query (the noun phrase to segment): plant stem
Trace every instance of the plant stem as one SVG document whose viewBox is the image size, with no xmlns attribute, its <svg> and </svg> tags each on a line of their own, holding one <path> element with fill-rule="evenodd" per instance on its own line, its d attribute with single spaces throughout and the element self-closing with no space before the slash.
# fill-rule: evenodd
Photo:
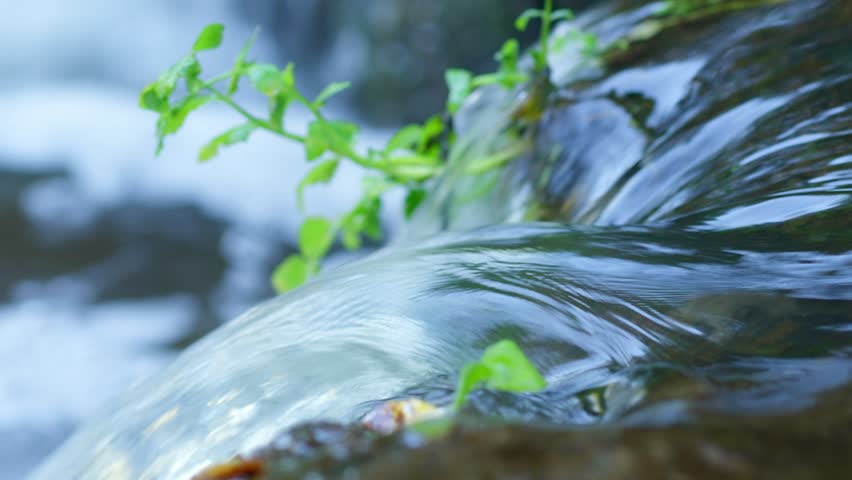
<svg viewBox="0 0 852 480">
<path fill-rule="evenodd" d="M 547 61 L 549 46 L 549 41 L 551 17 L 553 6 L 553 0 L 545 0 L 545 5 L 542 14 L 542 25 L 540 35 L 540 48 L 541 56 L 539 59 L 538 65 L 536 65 L 536 70 L 540 72 L 544 71 L 547 65 Z"/>
<path fill-rule="evenodd" d="M 228 71 L 230 72 L 225 72 L 215 76 L 211 78 L 211 79 L 204 83 L 204 87 L 212 86 L 220 81 L 232 78 L 234 72 Z"/>
<path fill-rule="evenodd" d="M 491 155 L 484 157 L 469 165 L 464 171 L 465 174 L 479 174 L 499 166 L 511 160 L 522 153 L 531 146 L 530 140 L 522 140 L 514 143 L 508 147 Z"/>
<path fill-rule="evenodd" d="M 253 115 L 235 102 L 229 97 L 225 95 L 209 84 L 204 86 L 205 89 L 211 92 L 216 99 L 224 102 L 249 121 L 259 127 L 272 132 L 289 139 L 297 142 L 304 143 L 306 139 L 304 137 L 287 131 Z"/>
</svg>

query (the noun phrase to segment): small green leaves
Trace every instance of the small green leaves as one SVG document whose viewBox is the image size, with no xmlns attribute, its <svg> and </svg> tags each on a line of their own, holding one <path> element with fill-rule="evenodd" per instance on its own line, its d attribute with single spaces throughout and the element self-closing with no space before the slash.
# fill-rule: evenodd
<svg viewBox="0 0 852 480">
<path fill-rule="evenodd" d="M 301 226 L 298 236 L 300 252 L 289 257 L 276 268 L 271 279 L 273 286 L 278 293 L 282 293 L 297 288 L 306 282 L 309 277 L 318 271 L 320 262 L 332 245 L 336 234 L 334 227 L 330 221 L 321 217 L 308 217 Z"/>
<path fill-rule="evenodd" d="M 295 89 L 295 81 L 294 64 L 291 62 L 286 65 L 286 66 L 281 72 L 281 78 L 283 86 L 284 93 L 289 93 L 290 91 Z"/>
<path fill-rule="evenodd" d="M 318 158 L 328 151 L 330 151 L 340 156 L 351 157 L 353 150 L 353 144 L 355 136 L 359 129 L 357 125 L 343 121 L 331 121 L 319 118 L 309 124 L 308 134 L 305 140 L 305 148 L 308 161 Z"/>
<path fill-rule="evenodd" d="M 422 188 L 412 188 L 406 196 L 404 206 L 404 214 L 406 219 L 410 219 L 415 211 L 426 197 L 426 191 Z"/>
<path fill-rule="evenodd" d="M 435 160 L 431 157 L 412 155 L 414 156 L 398 157 L 392 158 L 390 164 L 386 169 L 387 173 L 392 177 L 405 181 L 411 180 L 416 181 L 422 181 L 433 177 L 439 173 L 444 168 L 439 164 L 435 163 Z"/>
<path fill-rule="evenodd" d="M 515 28 L 519 31 L 525 31 L 530 21 L 533 19 L 542 17 L 544 12 L 539 9 L 526 9 L 515 21 Z"/>
<path fill-rule="evenodd" d="M 141 92 L 139 100 L 139 106 L 144 109 L 156 112 L 161 113 L 168 108 L 168 98 L 164 98 L 157 92 L 158 86 L 157 82 L 147 85 Z"/>
<path fill-rule="evenodd" d="M 388 142 L 385 148 L 384 152 L 388 154 L 392 153 L 398 150 L 410 150 L 416 147 L 420 141 L 423 133 L 423 127 L 416 125 L 408 125 L 399 130 Z"/>
<path fill-rule="evenodd" d="M 519 42 L 515 39 L 509 39 L 504 43 L 499 52 L 495 55 L 495 59 L 499 62 L 502 69 L 513 72 L 517 72 L 517 66 L 519 55 Z"/>
<path fill-rule="evenodd" d="M 528 76 L 518 70 L 519 50 L 519 42 L 515 39 L 510 39 L 504 43 L 500 51 L 495 55 L 495 59 L 500 63 L 500 68 L 495 75 L 495 82 L 508 89 L 514 88 L 517 84 L 528 81 Z"/>
<path fill-rule="evenodd" d="M 548 23 L 560 20 L 569 20 L 573 18 L 573 14 L 571 10 L 567 9 L 561 9 L 553 11 L 550 11 L 551 6 L 547 5 L 546 4 L 545 9 L 529 9 L 523 12 L 515 21 L 515 26 L 518 31 L 525 31 L 528 25 L 531 20 L 539 18 Z"/>
<path fill-rule="evenodd" d="M 445 80 L 449 90 L 447 105 L 447 110 L 452 114 L 456 113 L 463 102 L 472 91 L 473 74 L 467 70 L 459 69 L 450 69 L 445 72 Z"/>
<path fill-rule="evenodd" d="M 559 20 L 565 20 L 573 18 L 573 14 L 570 10 L 566 9 L 553 10 L 553 0 L 545 0 L 544 9 L 529 9 L 522 13 L 517 19 L 515 23 L 516 28 L 520 31 L 524 31 L 527 27 L 530 21 L 537 18 L 541 19 L 541 26 L 538 44 L 532 49 L 530 54 L 535 61 L 535 73 L 542 73 L 547 67 L 547 62 L 551 39 L 550 36 L 552 23 Z"/>
<path fill-rule="evenodd" d="M 469 393 L 482 385 L 495 390 L 514 392 L 534 392 L 546 388 L 547 384 L 545 380 L 516 344 L 510 340 L 502 340 L 487 348 L 479 361 L 467 365 L 461 372 L 454 402 L 454 407 L 457 411 L 463 406 Z"/>
<path fill-rule="evenodd" d="M 139 103 L 142 108 L 161 113 L 168 109 L 170 97 L 177 85 L 178 81 L 186 76 L 188 72 L 192 73 L 196 75 L 200 73 L 200 67 L 195 57 L 191 55 L 183 58 L 163 73 L 158 80 L 146 86 L 141 93 Z"/>
<path fill-rule="evenodd" d="M 199 160 L 206 161 L 216 156 L 222 147 L 246 141 L 254 131 L 260 129 L 304 145 L 306 159 L 318 162 L 299 183 L 297 192 L 300 208 L 305 187 L 330 182 L 342 161 L 350 161 L 381 176 L 365 178 L 363 195 L 357 204 L 336 223 L 320 218 L 307 219 L 299 234 L 300 254 L 290 257 L 277 268 L 273 276 L 273 283 L 280 292 L 295 288 L 315 272 L 339 233 L 345 248 L 360 248 L 363 236 L 378 240 L 382 235 L 380 217 L 383 193 L 390 188 L 402 186 L 406 189 L 404 212 L 408 219 L 426 196 L 425 183 L 445 170 L 441 154 L 454 142 L 453 132 L 444 132 L 449 119 L 445 114 L 431 118 L 422 124 L 405 126 L 390 139 L 384 148 L 368 149 L 366 154 L 360 153 L 356 141 L 358 126 L 352 123 L 328 118 L 321 112 L 328 100 L 348 88 L 348 81 L 329 84 L 311 101 L 297 89 L 293 63 L 280 70 L 276 65 L 249 60 L 249 52 L 257 37 L 256 29 L 243 46 L 230 70 L 206 79 L 197 57 L 199 52 L 216 49 L 222 42 L 225 26 L 213 23 L 203 28 L 189 52 L 140 93 L 139 103 L 142 108 L 157 113 L 157 153 L 161 148 L 165 137 L 178 131 L 192 112 L 208 102 L 215 101 L 227 105 L 244 118 L 244 122 L 211 139 L 199 152 Z M 519 70 L 520 45 L 510 38 L 495 56 L 500 66 L 496 72 L 478 76 L 466 70 L 452 69 L 446 72 L 445 77 L 449 92 L 446 108 L 449 114 L 455 114 L 468 96 L 478 88 L 491 85 L 513 88 L 529 79 L 527 73 Z M 544 72 L 550 40 L 549 31 L 552 21 L 570 18 L 569 10 L 552 10 L 552 0 L 544 0 L 544 9 L 526 11 L 517 19 L 516 26 L 523 31 L 532 19 L 541 19 L 542 28 L 539 43 L 532 53 L 536 64 L 536 72 Z M 470 389 L 483 382 L 496 389 L 515 384 L 505 382 L 498 367 L 483 360 L 479 366 L 471 367 L 468 383 Z M 256 115 L 233 99 L 243 77 L 248 79 L 253 88 L 268 99 L 266 113 Z M 294 132 L 285 128 L 285 115 L 293 103 L 306 107 L 312 116 L 306 132 Z M 498 168 L 512 157 L 505 152 L 483 158 L 472 166 L 482 170 Z M 592 37 L 581 37 L 585 50 L 596 50 Z M 186 87 L 180 98 L 174 99 L 178 84 L 183 81 Z M 219 88 L 219 83 L 227 83 L 227 88 Z"/>
<path fill-rule="evenodd" d="M 252 132 L 258 127 L 251 123 L 245 123 L 232 128 L 214 138 L 199 151 L 199 161 L 205 161 L 209 160 L 217 155 L 221 146 L 229 146 L 241 142 L 247 141 Z"/>
<path fill-rule="evenodd" d="M 216 23 L 218 24 L 211 24 L 204 27 L 194 43 L 192 51 L 195 53 L 206 50 L 214 49 L 219 47 L 222 40 L 224 29 L 224 25 Z"/>
<path fill-rule="evenodd" d="M 243 46 L 235 61 L 231 74 L 228 90 L 228 96 L 233 95 L 237 91 L 240 77 L 245 74 L 245 69 L 250 65 L 247 61 L 248 52 L 253 45 L 259 33 L 259 28 L 256 28 Z"/>
<path fill-rule="evenodd" d="M 196 59 L 192 54 L 183 58 L 167 70 L 156 83 L 155 89 L 160 96 L 164 98 L 168 98 L 174 90 L 178 81 L 189 73 L 196 75 L 200 74 L 200 67 Z"/>
<path fill-rule="evenodd" d="M 574 16 L 572 11 L 568 9 L 560 9 L 552 12 L 549 19 L 553 22 L 563 20 L 571 20 Z"/>
<path fill-rule="evenodd" d="M 253 87 L 258 91 L 267 96 L 274 96 L 281 92 L 285 87 L 285 83 L 281 73 L 275 65 L 269 64 L 253 64 L 247 70 L 247 75 Z"/>
<path fill-rule="evenodd" d="M 291 255 L 274 270 L 271 279 L 273 286 L 277 292 L 281 293 L 286 292 L 304 284 L 308 277 L 308 265 L 304 258 L 298 255 Z"/>
<path fill-rule="evenodd" d="M 334 240 L 334 234 L 331 222 L 324 218 L 318 217 L 309 217 L 302 224 L 299 234 L 299 246 L 303 256 L 309 260 L 318 260 L 324 257 Z"/>
<path fill-rule="evenodd" d="M 487 348 L 481 359 L 481 364 L 489 368 L 491 372 L 488 381 L 488 386 L 498 390 L 516 392 L 532 392 L 544 389 L 547 385 L 545 380 L 516 344 L 509 340 L 503 340 Z"/>
<path fill-rule="evenodd" d="M 349 82 L 335 82 L 325 87 L 313 102 L 313 106 L 316 108 L 320 108 L 323 107 L 326 101 L 333 96 L 349 88 L 350 84 Z"/>
<path fill-rule="evenodd" d="M 440 115 L 436 115 L 429 118 L 422 126 L 421 137 L 416 150 L 420 153 L 426 153 L 429 151 L 432 144 L 444 131 L 445 125 Z"/>
<path fill-rule="evenodd" d="M 173 108 L 163 111 L 160 116 L 157 123 L 157 146 L 156 153 L 159 154 L 162 149 L 165 137 L 174 133 L 180 129 L 188 115 L 193 111 L 209 101 L 211 97 L 205 96 L 192 96 L 186 98 Z"/>
<path fill-rule="evenodd" d="M 303 178 L 298 187 L 297 192 L 297 197 L 299 208 L 303 208 L 303 193 L 305 188 L 310 185 L 329 182 L 333 177 L 340 162 L 339 158 L 333 158 L 320 163 L 315 167 Z"/>
<path fill-rule="evenodd" d="M 408 125 L 400 129 L 388 142 L 383 152 L 385 156 L 389 156 L 398 151 L 413 152 L 422 156 L 429 157 L 426 163 L 431 164 L 438 163 L 438 152 L 433 149 L 435 141 L 444 131 L 444 123 L 440 116 L 435 116 L 431 117 L 422 125 L 414 124 Z"/>
<path fill-rule="evenodd" d="M 386 179 L 377 177 L 368 177 L 363 179 L 363 194 L 358 204 L 340 220 L 340 226 L 344 248 L 352 250 L 360 248 L 362 243 L 361 235 L 365 234 L 373 240 L 379 240 L 382 234 L 380 217 L 381 207 L 381 196 L 394 185 Z"/>
</svg>

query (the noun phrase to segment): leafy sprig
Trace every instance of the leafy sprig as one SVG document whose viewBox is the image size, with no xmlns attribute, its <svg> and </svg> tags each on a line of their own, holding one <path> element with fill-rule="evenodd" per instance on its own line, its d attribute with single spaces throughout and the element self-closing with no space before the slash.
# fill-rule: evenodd
<svg viewBox="0 0 852 480">
<path fill-rule="evenodd" d="M 550 36 L 552 24 L 559 20 L 567 20 L 573 18 L 573 14 L 570 10 L 566 9 L 553 10 L 553 0 L 545 0 L 545 4 L 543 9 L 529 9 L 523 12 L 517 19 L 515 23 L 516 28 L 520 31 L 525 31 L 530 21 L 534 19 L 540 19 L 541 25 L 538 45 L 530 52 L 535 62 L 535 68 L 536 72 L 543 72 L 547 67 L 547 60 L 550 47 Z"/>
<path fill-rule="evenodd" d="M 336 221 L 320 217 L 308 217 L 299 229 L 299 253 L 288 258 L 275 269 L 271 280 L 277 291 L 284 291 L 297 287 L 319 270 L 320 264 L 338 236 L 346 249 L 358 249 L 366 237 L 377 241 L 381 238 L 380 215 L 383 193 L 396 186 L 406 189 L 404 212 L 408 219 L 426 197 L 425 182 L 444 172 L 440 138 L 445 134 L 446 125 L 439 114 L 424 122 L 403 127 L 380 149 L 361 149 L 356 139 L 360 128 L 352 122 L 328 118 L 322 110 L 329 100 L 350 86 L 347 82 L 331 83 L 311 100 L 297 88 L 294 63 L 289 63 L 283 68 L 249 59 L 249 52 L 257 37 L 256 30 L 243 46 L 230 70 L 207 78 L 198 57 L 199 53 L 219 48 L 225 30 L 223 24 L 210 24 L 202 30 L 188 53 L 142 90 L 139 102 L 141 107 L 159 114 L 156 126 L 157 154 L 161 153 L 166 138 L 178 132 L 190 114 L 207 103 L 218 102 L 228 106 L 242 117 L 241 122 L 215 136 L 200 148 L 198 161 L 207 161 L 217 156 L 221 149 L 246 141 L 259 129 L 304 145 L 306 160 L 314 165 L 300 181 L 297 191 L 298 205 L 302 207 L 306 187 L 331 181 L 342 161 L 349 161 L 375 174 L 364 179 L 362 196 L 353 208 Z M 480 87 L 496 84 L 509 89 L 530 81 L 531 73 L 519 69 L 520 48 L 516 39 L 509 39 L 495 56 L 500 68 L 494 73 L 479 75 L 460 69 L 449 69 L 445 75 L 449 91 L 447 113 L 454 114 L 469 95 Z M 552 10 L 552 0 L 546 0 L 543 9 L 525 11 L 515 24 L 523 31 L 531 19 L 540 18 L 542 26 L 539 44 L 531 51 L 535 62 L 535 75 L 545 71 L 552 22 L 572 17 L 569 10 Z M 499 167 L 524 151 L 530 142 L 520 137 L 504 149 L 472 162 L 468 173 L 475 174 Z M 267 99 L 267 110 L 262 114 L 253 113 L 233 99 L 244 80 Z M 304 133 L 287 128 L 286 116 L 292 105 L 299 105 L 310 113 L 311 119 Z"/>
<path fill-rule="evenodd" d="M 199 150 L 198 159 L 203 162 L 214 158 L 222 148 L 247 141 L 256 130 L 264 130 L 304 145 L 306 160 L 316 164 L 300 182 L 297 193 L 300 207 L 305 188 L 312 185 L 329 182 L 334 176 L 341 161 L 346 160 L 383 175 L 366 181 L 363 196 L 354 208 L 335 223 L 320 217 L 307 218 L 299 230 L 300 253 L 288 259 L 278 267 L 273 275 L 273 283 L 277 290 L 286 291 L 299 285 L 318 270 L 320 263 L 339 232 L 347 248 L 360 248 L 362 234 L 374 239 L 380 238 L 379 216 L 382 193 L 397 184 L 409 188 L 406 210 L 410 216 L 423 196 L 422 182 L 438 174 L 443 167 L 436 138 L 444 132 L 444 123 L 436 116 L 422 125 L 409 125 L 398 132 L 382 150 L 359 151 L 356 138 L 360 127 L 350 122 L 327 118 L 321 110 L 333 96 L 345 90 L 350 84 L 343 82 L 329 84 L 314 99 L 308 99 L 297 87 L 292 62 L 281 70 L 274 65 L 249 61 L 248 54 L 257 34 L 253 34 L 242 48 L 231 70 L 202 80 L 203 69 L 198 59 L 198 52 L 215 49 L 221 45 L 224 28 L 220 23 L 203 28 L 190 52 L 162 74 L 158 80 L 145 87 L 140 96 L 140 107 L 159 113 L 157 124 L 157 154 L 161 152 L 166 138 L 179 130 L 190 113 L 208 102 L 217 101 L 226 104 L 243 117 L 243 121 L 214 137 Z M 268 111 L 262 116 L 251 113 L 232 98 L 245 78 L 256 91 L 267 97 Z M 306 132 L 298 133 L 285 128 L 286 113 L 294 103 L 307 109 L 312 117 Z M 181 79 L 185 86 L 182 97 L 176 95 Z"/>
</svg>

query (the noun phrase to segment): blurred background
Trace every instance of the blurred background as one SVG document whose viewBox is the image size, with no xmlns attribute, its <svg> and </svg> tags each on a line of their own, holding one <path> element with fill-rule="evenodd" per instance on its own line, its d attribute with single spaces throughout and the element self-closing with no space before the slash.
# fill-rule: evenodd
<svg viewBox="0 0 852 480">
<path fill-rule="evenodd" d="M 493 68 L 492 53 L 513 34 L 513 17 L 539 1 L 447 0 L 248 0 L 134 0 L 119 2 L 104 0 L 46 0 L 8 3 L 0 19 L 0 209 L 0 459 L 2 478 L 21 478 L 120 389 L 165 365 L 187 344 L 272 293 L 267 280 L 271 270 L 293 247 L 293 233 L 302 218 L 295 205 L 294 188 L 304 172 L 301 147 L 260 135 L 203 166 L 195 161 L 198 148 L 208 139 L 238 121 L 229 111 L 209 106 L 193 116 L 179 135 L 168 140 L 163 156 L 154 158 L 154 115 L 137 108 L 137 92 L 190 48 L 198 31 L 210 21 L 227 25 L 223 49 L 200 58 L 208 73 L 228 69 L 241 45 L 256 26 L 263 28 L 253 58 L 276 63 L 296 62 L 298 80 L 306 93 L 316 93 L 329 81 L 352 80 L 353 88 L 332 104 L 336 115 L 368 124 L 360 136 L 368 143 L 380 141 L 401 124 L 422 119 L 442 109 L 445 96 L 442 71 L 451 65 L 481 71 Z M 359 171 L 346 169 L 328 189 L 314 188 L 307 196 L 308 213 L 335 215 L 359 196 Z M 385 221 L 392 227 L 399 212 L 388 208 Z M 247 104 L 261 99 L 246 95 Z"/>
</svg>

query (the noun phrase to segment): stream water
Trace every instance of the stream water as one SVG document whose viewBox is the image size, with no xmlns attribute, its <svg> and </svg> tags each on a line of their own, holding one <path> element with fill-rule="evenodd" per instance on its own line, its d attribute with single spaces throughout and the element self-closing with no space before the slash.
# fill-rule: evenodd
<svg viewBox="0 0 852 480">
<path fill-rule="evenodd" d="M 132 389 L 72 438 L 33 478 L 186 478 L 209 464 L 268 444 L 282 429 L 312 419 L 355 420 L 377 400 L 414 393 L 441 404 L 448 400 L 456 371 L 495 339 L 514 338 L 546 375 L 550 388 L 536 395 L 474 394 L 472 408 L 518 420 L 619 430 L 638 425 L 700 425 L 707 412 L 743 416 L 789 415 L 819 407 L 828 393 L 849 388 L 852 377 L 852 62 L 849 52 L 852 6 L 843 0 L 802 0 L 732 13 L 665 29 L 593 73 L 568 51 L 555 60 L 554 78 L 559 87 L 539 125 L 534 150 L 486 180 L 451 173 L 436 186 L 430 202 L 392 247 L 327 272 L 301 289 L 259 305 L 193 345 L 164 371 Z M 467 104 L 457 126 L 464 149 L 484 152 L 500 134 L 513 98 L 487 91 Z M 577 20 L 604 39 L 620 37 L 654 16 L 654 4 L 624 1 L 600 5 Z"/>
<path fill-rule="evenodd" d="M 305 169 L 302 148 L 260 134 L 252 143 L 222 153 L 221 160 L 201 167 L 196 161 L 197 149 L 215 133 L 232 126 L 238 119 L 219 108 L 202 110 L 170 144 L 161 158 L 154 159 L 153 116 L 138 109 L 137 92 L 188 47 L 203 24 L 220 20 L 228 25 L 223 54 L 203 58 L 211 71 L 227 68 L 257 20 L 239 14 L 230 2 L 111 1 L 88 0 L 72 4 L 60 1 L 6 5 L 0 20 L 0 184 L 0 461 L 4 466 L 0 478 L 21 479 L 85 420 L 134 380 L 167 366 L 185 344 L 273 293 L 268 283 L 269 271 L 290 250 L 301 213 L 296 210 L 294 189 Z M 320 187 L 306 194 L 313 213 L 335 215 L 357 199 L 359 171 L 345 170 L 330 196 Z M 254 50 L 258 58 L 274 58 L 309 45 L 289 46 L 283 52 L 264 34 Z M 386 134 L 368 128 L 363 132 L 368 143 Z M 293 124 L 305 123 L 296 111 Z"/>
</svg>

